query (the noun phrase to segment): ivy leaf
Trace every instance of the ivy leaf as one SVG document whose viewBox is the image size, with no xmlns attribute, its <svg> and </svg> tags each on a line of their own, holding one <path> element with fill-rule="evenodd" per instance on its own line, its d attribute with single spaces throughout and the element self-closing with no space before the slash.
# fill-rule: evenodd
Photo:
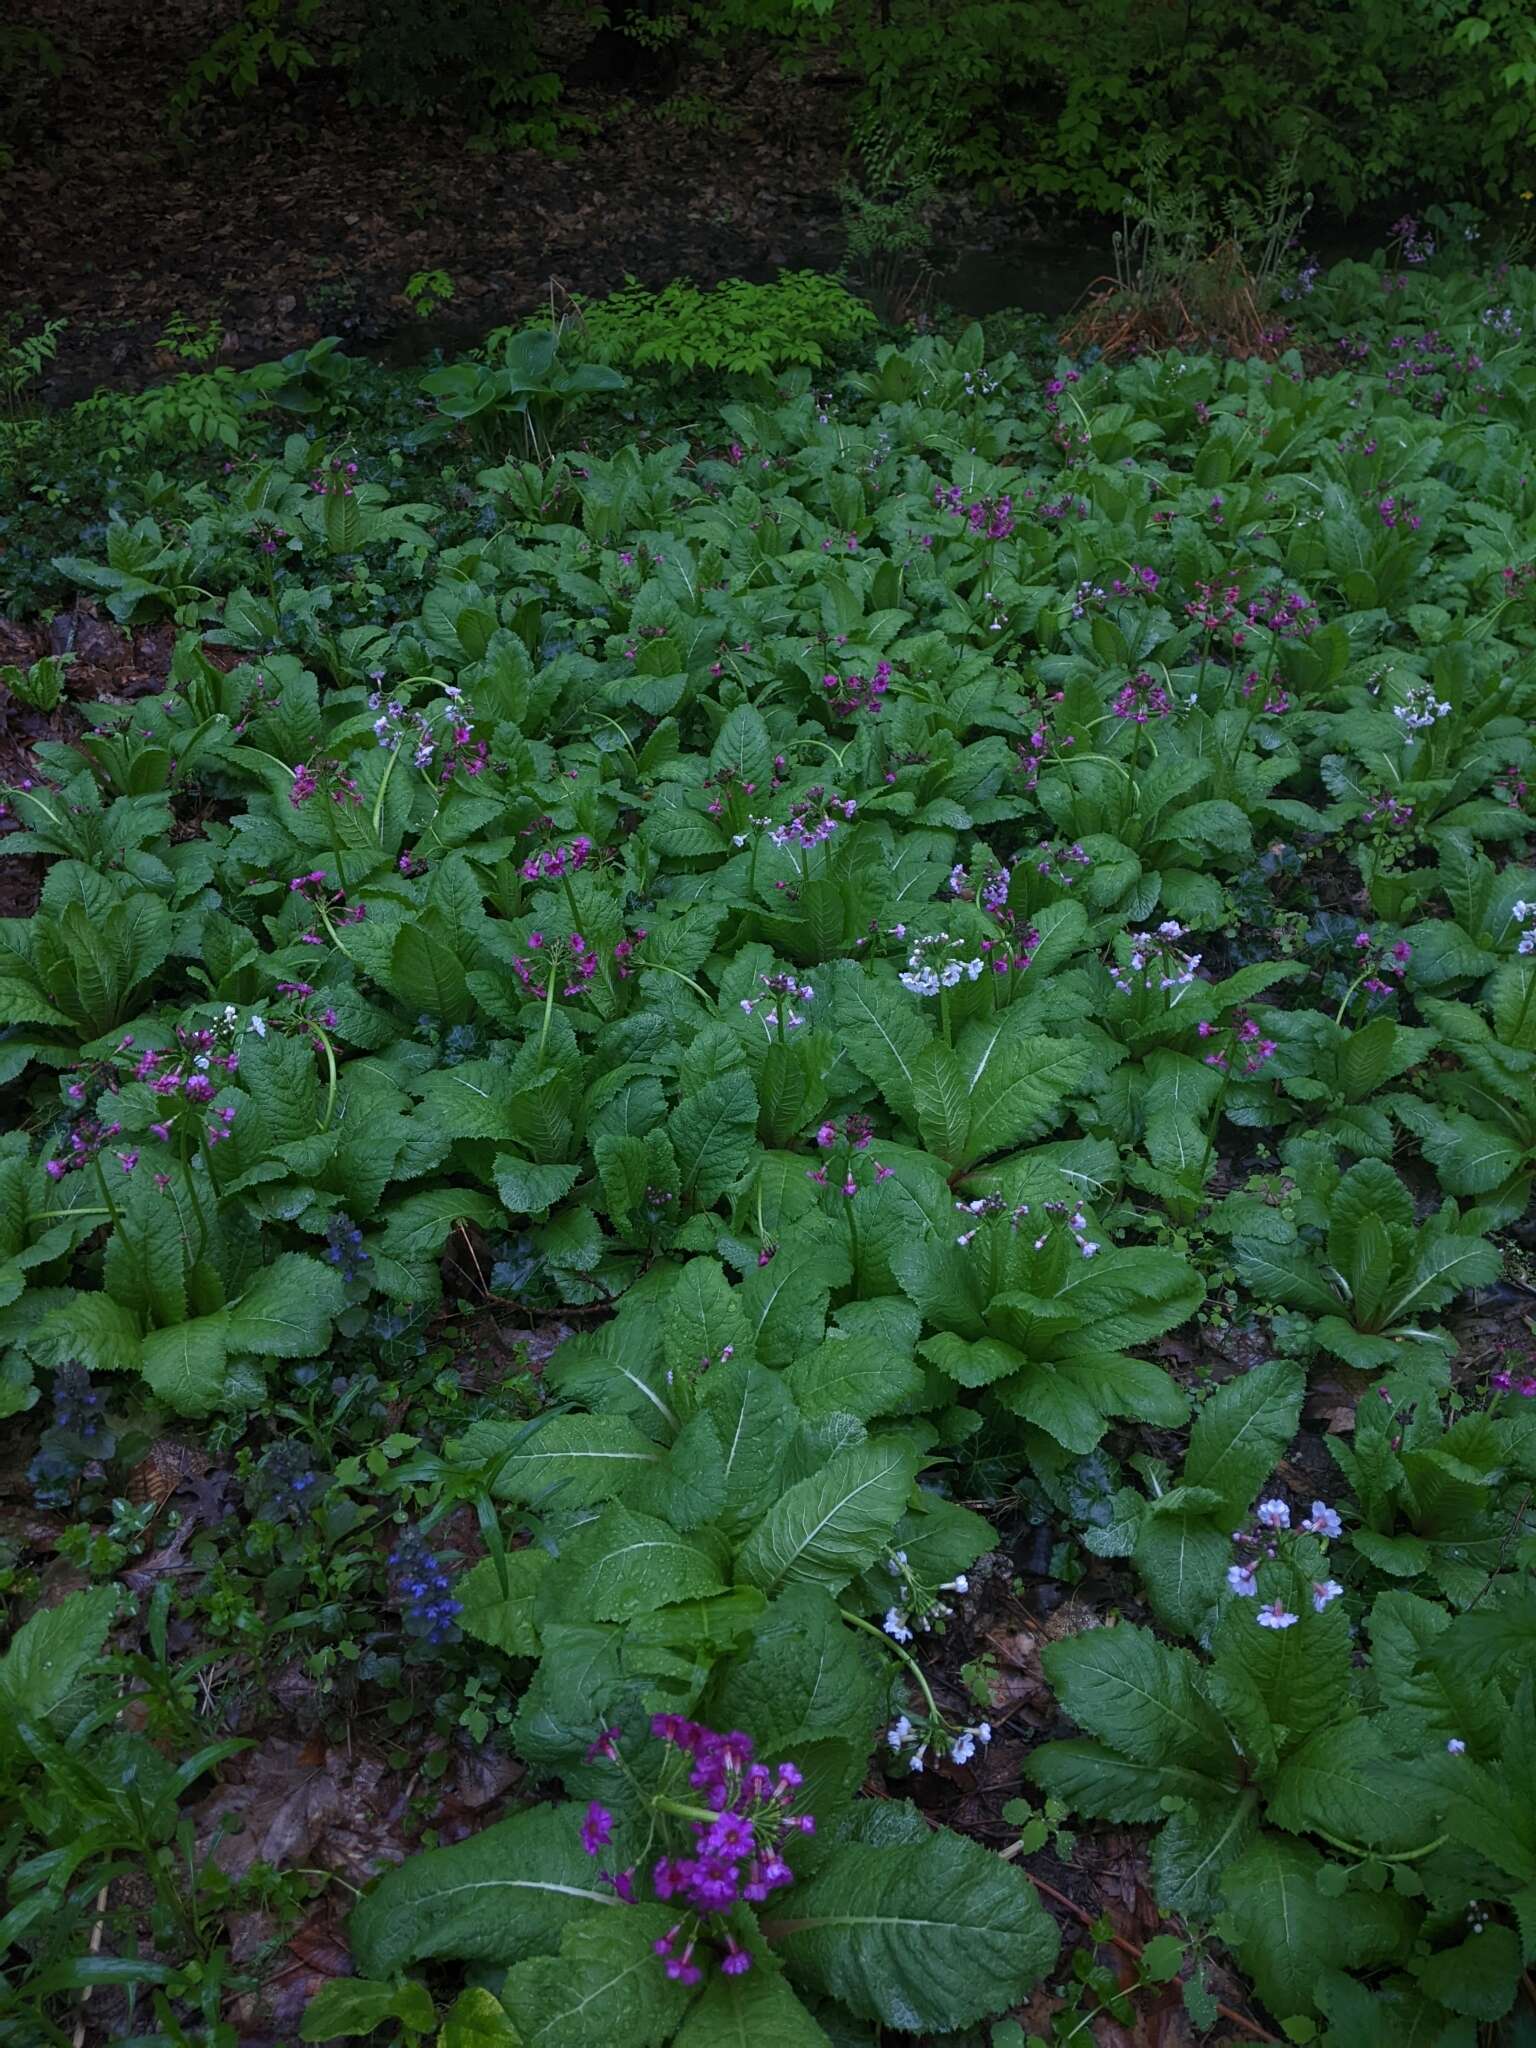
<svg viewBox="0 0 1536 2048">
<path fill-rule="evenodd" d="M 1059 1934 L 1023 1874 L 971 1841 L 941 1828 L 919 1844 L 885 1847 L 856 1842 L 834 1849 L 810 1880 L 796 1887 L 783 1918 L 766 1921 L 763 1932 L 783 1957 L 790 1976 L 838 2000 L 858 2016 L 906 2032 L 950 2032 L 1018 2003 L 1052 1966 L 1059 1948 Z"/>
</svg>

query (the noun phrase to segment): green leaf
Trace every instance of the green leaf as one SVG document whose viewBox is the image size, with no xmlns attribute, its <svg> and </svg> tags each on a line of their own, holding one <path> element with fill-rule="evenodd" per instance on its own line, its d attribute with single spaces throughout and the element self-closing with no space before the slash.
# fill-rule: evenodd
<svg viewBox="0 0 1536 2048">
<path fill-rule="evenodd" d="M 760 1359 L 767 1365 L 783 1365 L 821 1341 L 824 1331 L 827 1305 L 832 1287 L 843 1285 L 851 1277 L 851 1266 L 844 1247 L 803 1226 L 783 1238 L 771 1260 L 750 1273 L 738 1293 Z"/>
<path fill-rule="evenodd" d="M 879 1683 L 875 1673 L 875 1656 L 841 1620 L 833 1597 L 820 1586 L 804 1583 L 789 1586 L 771 1602 L 742 1652 L 716 1671 L 708 1701 L 718 1725 L 750 1728 L 762 1747 L 792 1747 L 856 1729 L 863 1738 L 879 1715 Z"/>
<path fill-rule="evenodd" d="M 1170 1816 L 1152 1848 L 1151 1867 L 1154 1893 L 1163 1912 L 1191 1920 L 1209 1921 L 1220 1908 L 1222 1874 L 1247 1848 L 1257 1833 L 1256 1799 L 1251 1792 L 1240 1795 L 1230 1793 L 1222 1801 L 1188 1805 Z"/>
<path fill-rule="evenodd" d="M 367 2037 L 387 2019 L 398 2018 L 420 2033 L 429 2030 L 435 2023 L 435 2008 L 429 1994 L 420 1984 L 395 1985 L 356 1978 L 335 1980 L 323 1986 L 307 2006 L 300 2025 L 300 2040 L 310 2044 L 344 2038 Z"/>
<path fill-rule="evenodd" d="M 667 1297 L 663 1313 L 663 1334 L 667 1368 L 676 1376 L 692 1376 L 709 1369 L 729 1347 L 734 1354 L 741 1354 L 752 1338 L 740 1303 L 717 1260 L 701 1258 L 689 1261 L 681 1270 Z"/>
<path fill-rule="evenodd" d="M 1305 1383 L 1304 1371 L 1291 1361 L 1277 1360 L 1256 1367 L 1222 1384 L 1202 1406 L 1192 1429 L 1182 1475 L 1183 1484 L 1210 1489 L 1221 1497 L 1218 1519 L 1229 1524 L 1244 1516 L 1296 1433 Z"/>
<path fill-rule="evenodd" d="M 1389 1753 L 1384 1738 L 1371 1722 L 1359 1718 L 1319 1729 L 1285 1759 L 1269 1787 L 1268 1816 L 1274 1824 L 1298 1835 L 1318 1831 L 1371 1847 L 1398 1850 L 1416 1848 L 1436 1834 L 1438 1805 L 1427 1789 Z"/>
<path fill-rule="evenodd" d="M 843 1335 L 834 1331 L 816 1348 L 800 1355 L 785 1375 L 801 1414 L 810 1419 L 829 1414 L 847 1414 L 866 1422 L 878 1415 L 901 1412 L 923 1391 L 924 1375 L 910 1357 L 871 1335 Z"/>
<path fill-rule="evenodd" d="M 927 1150 L 952 1163 L 962 1160 L 971 1123 L 971 1102 L 963 1070 L 953 1050 L 941 1040 L 933 1039 L 924 1046 L 913 1066 L 913 1091 L 918 1129 Z"/>
<path fill-rule="evenodd" d="M 1392 1291 L 1386 1317 L 1394 1324 L 1446 1306 L 1460 1293 L 1470 1287 L 1491 1285 L 1499 1277 L 1503 1261 L 1498 1249 L 1483 1239 L 1433 1229 L 1420 1240 L 1416 1255 L 1403 1283 Z"/>
<path fill-rule="evenodd" d="M 345 1286 L 337 1273 L 322 1263 L 298 1253 L 283 1253 L 266 1266 L 228 1311 L 227 1340 L 230 1353 L 248 1352 L 281 1359 L 313 1357 L 323 1351 L 330 1341 L 332 1321 L 345 1305 Z"/>
<path fill-rule="evenodd" d="M 1351 1893 L 1347 1911 L 1319 1891 L 1315 1882 L 1323 1861 L 1313 1849 L 1275 1834 L 1262 1834 L 1224 1874 L 1221 1887 L 1228 1906 L 1223 1926 L 1271 2012 L 1285 2016 L 1315 2013 L 1319 1975 L 1328 1968 L 1370 1964 L 1394 1953 L 1404 1934 L 1407 1917 L 1404 1902 L 1389 1894 Z"/>
<path fill-rule="evenodd" d="M 535 1164 L 506 1153 L 497 1153 L 493 1168 L 497 1192 L 508 1213 L 515 1217 L 540 1216 L 570 1191 L 581 1170 L 577 1165 Z"/>
<path fill-rule="evenodd" d="M 675 1915 L 662 1906 L 636 1904 L 619 1911 L 576 1920 L 562 1931 L 559 1955 L 524 1960 L 507 1975 L 500 1995 L 527 2048 L 609 2048 L 621 2041 L 625 2048 L 662 2048 L 694 1996 L 692 1989 L 668 1978 L 652 1946 L 674 1926 Z"/>
<path fill-rule="evenodd" d="M 725 1525 L 736 1529 L 759 1519 L 778 1495 L 784 1459 L 799 1417 L 784 1377 L 740 1357 L 712 1369 L 704 1385 L 704 1411 L 713 1423 L 718 1443 L 716 1471 L 721 1485 L 719 1515 Z"/>
<path fill-rule="evenodd" d="M 917 1466 L 917 1456 L 905 1443 L 878 1441 L 853 1447 L 834 1456 L 821 1471 L 788 1488 L 744 1543 L 736 1564 L 740 1578 L 769 1592 L 795 1581 L 812 1581 L 836 1592 L 874 1561 L 904 1510 Z"/>
<path fill-rule="evenodd" d="M 556 1947 L 562 1927 L 596 1909 L 617 1905 L 613 1892 L 598 1884 L 594 1864 L 581 1849 L 578 1831 L 585 1808 L 578 1803 L 534 1806 L 451 1847 L 421 1852 L 386 1873 L 352 1912 L 348 1932 L 356 1965 L 372 1976 L 388 1975 L 419 1959 L 442 1956 L 505 1965 Z"/>
<path fill-rule="evenodd" d="M 507 1552 L 501 1561 L 508 1582 L 504 1591 L 496 1558 L 484 1558 L 457 1581 L 453 1592 L 461 1604 L 460 1624 L 466 1632 L 511 1656 L 532 1657 L 539 1654 L 539 1637 L 534 1623 L 534 1605 L 539 1581 L 551 1563 L 548 1553 L 534 1546 Z"/>
<path fill-rule="evenodd" d="M 758 1104 L 750 1075 L 739 1068 L 708 1081 L 681 1101 L 667 1127 L 678 1164 L 682 1189 L 700 1209 L 709 1207 L 744 1174 L 754 1154 Z"/>
<path fill-rule="evenodd" d="M 1308 1600 L 1291 1600 L 1300 1609 L 1298 1621 L 1286 1629 L 1265 1629 L 1256 1625 L 1253 1602 L 1239 1598 L 1228 1605 L 1215 1638 L 1213 1694 L 1229 1717 L 1240 1722 L 1251 1754 L 1256 1728 L 1269 1727 L 1281 1754 L 1300 1745 L 1315 1730 L 1335 1726 L 1353 1710 L 1349 1629 L 1341 1602 L 1333 1602 L 1319 1614 Z"/>
<path fill-rule="evenodd" d="M 1003 2011 L 1023 1998 L 1051 1967 L 1059 1950 L 1059 1934 L 1023 1874 L 969 1840 L 941 1828 L 919 1844 L 884 1847 L 857 1842 L 834 1849 L 809 1880 L 796 1887 L 782 1913 L 763 1925 L 792 1978 L 840 2001 L 858 2016 L 906 2032 L 948 2032 Z"/>
<path fill-rule="evenodd" d="M 1067 1713 L 1092 1734 L 1129 1757 L 1146 1763 L 1168 1761 L 1206 1768 L 1218 1767 L 1231 1753 L 1231 1744 L 1222 1722 L 1198 1687 L 1199 1668 L 1190 1653 L 1162 1644 L 1146 1630 L 1122 1623 L 1118 1627 L 1090 1629 L 1046 1646 L 1040 1660 Z"/>
<path fill-rule="evenodd" d="M 558 1585 L 565 1611 L 598 1621 L 623 1622 L 676 1601 L 699 1599 L 723 1591 L 725 1583 L 715 1558 L 705 1549 L 681 1536 L 665 1522 L 613 1503 L 569 1545 L 559 1570 L 545 1584 Z"/>
<path fill-rule="evenodd" d="M 497 1464 L 491 1488 L 493 1497 L 525 1504 L 540 1502 L 564 1510 L 586 1508 L 610 1499 L 659 1463 L 662 1454 L 657 1445 L 621 1415 L 554 1414 L 530 1432 L 525 1424 L 488 1418 L 472 1424 L 456 1442 L 457 1453 L 473 1465 Z"/>
<path fill-rule="evenodd" d="M 1042 1136 L 1058 1122 L 1066 1098 L 1087 1073 L 1091 1056 L 1085 1047 L 1065 1040 L 1035 1035 L 1012 1041 L 972 1084 L 970 1134 L 963 1163 L 970 1165 L 984 1157 L 1007 1151 L 1029 1139 Z"/>
<path fill-rule="evenodd" d="M 147 1334 L 140 1349 L 141 1369 L 151 1389 L 180 1414 L 199 1418 L 215 1411 L 225 1395 L 231 1318 L 222 1310 L 216 1314 L 187 1321 Z"/>
<path fill-rule="evenodd" d="M 673 2039 L 673 2048 L 833 2048 L 828 2035 L 796 1997 L 784 1979 L 759 1957 L 748 1972 L 728 1977 L 716 1970 L 708 1974 L 703 1991 L 692 2006 Z"/>
<path fill-rule="evenodd" d="M 480 1987 L 471 1987 L 460 1994 L 444 2017 L 437 2039 L 437 2048 L 523 2048 L 522 2038 L 501 2003 L 490 1991 Z"/>
<path fill-rule="evenodd" d="M 106 1586 L 67 1594 L 62 1600 L 33 1614 L 16 1632 L 0 1660 L 0 1699 L 10 1720 L 46 1721 L 62 1707 L 87 1666 L 101 1656 L 118 1602 L 117 1588 Z"/>
<path fill-rule="evenodd" d="M 894 1112 L 909 1123 L 916 1120 L 915 1090 L 917 1061 L 933 1034 L 933 1025 L 921 1010 L 921 999 L 903 990 L 893 981 L 877 978 L 858 964 L 841 960 L 831 971 L 833 1028 L 854 1065 L 876 1084 Z"/>
<path fill-rule="evenodd" d="M 91 1373 L 133 1369 L 140 1363 L 140 1328 L 138 1318 L 131 1310 L 105 1293 L 82 1294 L 41 1317 L 26 1343 L 29 1354 L 37 1363 L 56 1366 L 75 1360 Z"/>
<path fill-rule="evenodd" d="M 1207 1771 L 1172 1762 L 1142 1761 L 1125 1756 L 1103 1744 L 1084 1740 L 1050 1741 L 1031 1752 L 1025 1768 L 1042 1789 L 1081 1813 L 1129 1824 L 1160 1821 L 1168 1811 L 1164 1801 L 1183 1800 L 1232 1805 L 1237 1787 L 1223 1782 L 1214 1763 Z"/>
</svg>

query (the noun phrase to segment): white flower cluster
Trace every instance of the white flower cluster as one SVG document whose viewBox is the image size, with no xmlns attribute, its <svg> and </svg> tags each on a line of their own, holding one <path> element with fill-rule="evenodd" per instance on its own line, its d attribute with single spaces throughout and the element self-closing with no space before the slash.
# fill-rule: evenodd
<svg viewBox="0 0 1536 2048">
<path fill-rule="evenodd" d="M 1174 943 L 1185 935 L 1184 926 L 1171 919 L 1160 924 L 1153 935 L 1130 933 L 1131 949 L 1128 959 L 1129 976 L 1139 978 L 1141 988 L 1167 991 L 1192 985 L 1203 957 L 1200 953 L 1184 954 Z M 1109 969 L 1112 982 L 1119 993 L 1129 995 L 1135 983 L 1112 962 Z"/>
<path fill-rule="evenodd" d="M 902 1582 L 903 1591 L 899 1604 L 892 1604 L 881 1621 L 884 1632 L 899 1644 L 913 1640 L 913 1624 L 923 1632 L 931 1632 L 935 1620 L 944 1621 L 953 1616 L 954 1606 L 936 1595 L 946 1593 L 967 1594 L 970 1590 L 968 1577 L 963 1572 L 938 1587 L 935 1595 L 923 1587 L 910 1568 L 907 1553 L 901 1549 L 890 1554 L 886 1566 L 888 1572 Z"/>
<path fill-rule="evenodd" d="M 1517 952 L 1521 955 L 1536 954 L 1536 902 L 1516 901 L 1511 907 L 1511 916 L 1516 922 L 1528 927 L 1523 930 L 1517 945 Z"/>
<path fill-rule="evenodd" d="M 1451 715 L 1452 707 L 1448 701 L 1436 700 L 1432 683 L 1425 682 L 1409 688 L 1403 704 L 1393 707 L 1393 714 L 1409 735 L 1408 744 L 1413 744 L 1413 735 L 1432 726 L 1441 718 Z"/>
<path fill-rule="evenodd" d="M 1314 1500 L 1310 1514 L 1297 1524 L 1297 1531 L 1315 1535 L 1324 1541 L 1339 1537 L 1343 1527 L 1338 1513 L 1323 1502 Z M 1261 1530 L 1276 1533 L 1291 1529 L 1290 1506 L 1279 1498 L 1259 1502 L 1254 1519 Z M 1242 1560 L 1229 1567 L 1225 1578 L 1231 1591 L 1243 1598 L 1256 1598 L 1258 1561 Z M 1288 1610 L 1281 1598 L 1259 1609 L 1256 1616 L 1259 1626 L 1273 1630 L 1283 1630 L 1295 1625 L 1300 1616 Z M 1340 1583 L 1329 1578 L 1312 1583 L 1311 1596 L 1314 1612 L 1321 1613 L 1345 1591 Z M 1234 1532 L 1234 1541 L 1252 1543 L 1254 1539 L 1241 1530 Z M 1276 1552 L 1271 1544 L 1266 1553 L 1272 1558 Z"/>
<path fill-rule="evenodd" d="M 939 1742 L 947 1746 L 950 1760 L 959 1765 L 969 1764 L 979 1748 L 989 1744 L 993 1735 L 991 1725 L 985 1720 L 956 1730 L 940 1722 L 920 1729 L 903 1713 L 887 1731 L 886 1739 L 890 1748 L 899 1755 L 915 1742 L 916 1746 L 906 1759 L 908 1768 L 912 1773 L 923 1774 L 929 1747 Z"/>
<path fill-rule="evenodd" d="M 964 978 L 975 982 L 985 970 L 986 962 L 979 956 L 967 960 L 951 959 L 936 968 L 928 957 L 953 943 L 947 931 L 936 934 L 915 938 L 909 953 L 907 970 L 899 975 L 902 986 L 918 996 L 931 996 L 958 985 Z"/>
</svg>

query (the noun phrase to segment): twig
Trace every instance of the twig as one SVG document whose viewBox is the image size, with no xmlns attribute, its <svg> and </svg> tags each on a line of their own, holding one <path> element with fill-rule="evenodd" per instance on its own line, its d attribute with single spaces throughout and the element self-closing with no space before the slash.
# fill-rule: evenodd
<svg viewBox="0 0 1536 2048">
<path fill-rule="evenodd" d="M 1069 1897 L 1026 1869 L 1022 1873 L 1036 1889 L 1069 1910 L 1086 1927 L 1091 1929 L 1094 1923 L 1093 1916 Z M 1251 2040 L 1280 2045 L 1280 2038 L 1265 2030 L 1259 2023 L 1218 2001 L 1217 2010 L 1222 2017 L 1245 2031 Z M 1143 1952 L 1140 1946 L 1119 1934 L 1111 1932 L 1109 1941 L 1140 1964 Z M 1022 1842 L 1016 1842 L 999 1853 L 1003 1860 L 1011 1860 L 1022 1852 Z"/>
</svg>

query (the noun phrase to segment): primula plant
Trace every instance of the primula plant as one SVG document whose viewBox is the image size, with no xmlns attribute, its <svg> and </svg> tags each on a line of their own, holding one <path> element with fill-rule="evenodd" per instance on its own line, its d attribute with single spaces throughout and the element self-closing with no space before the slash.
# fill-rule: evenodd
<svg viewBox="0 0 1536 2048">
<path fill-rule="evenodd" d="M 76 669 L 21 665 L 4 824 L 16 913 L 0 923 L 0 1395 L 25 1508 L 0 1523 L 0 1585 L 19 1624 L 2 1664 L 4 2028 L 20 2041 L 284 2039 L 634 2045 L 1082 2035 L 1097 2015 L 1336 2045 L 1464 2040 L 1510 2013 L 1533 1957 L 1531 1180 L 1536 1172 L 1536 708 L 1528 272 L 1440 280 L 1401 235 L 1380 265 L 1315 275 L 1269 357 L 1023 362 L 975 328 L 864 347 L 844 295 L 817 287 L 823 325 L 719 346 L 743 381 L 711 384 L 654 323 L 735 317 L 757 300 L 626 299 L 579 322 L 504 336 L 395 402 L 328 348 L 239 377 L 235 441 L 115 480 L 115 516 L 59 549 L 47 576 L 166 654 L 158 690 L 86 705 Z M 1096 1887 L 1105 1826 L 1136 1908 Z M 690 369 L 685 407 L 646 367 Z"/>
</svg>

